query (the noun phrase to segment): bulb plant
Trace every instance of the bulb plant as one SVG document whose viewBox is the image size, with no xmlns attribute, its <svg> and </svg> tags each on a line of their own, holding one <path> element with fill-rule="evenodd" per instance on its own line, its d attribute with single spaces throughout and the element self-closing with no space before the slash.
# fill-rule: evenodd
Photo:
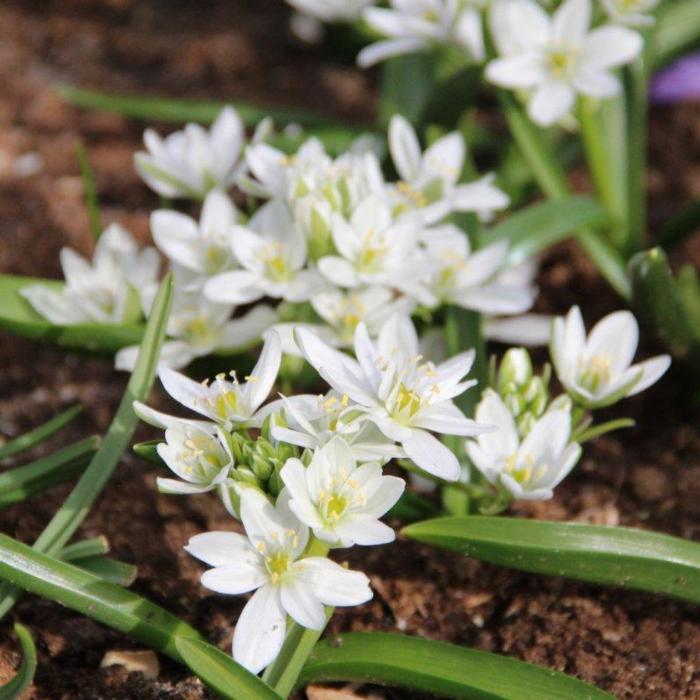
<svg viewBox="0 0 700 700">
<path fill-rule="evenodd" d="M 519 520 L 506 514 L 516 501 L 549 500 L 576 466 L 588 441 L 634 423 L 625 416 L 610 418 L 611 408 L 652 387 L 670 367 L 668 354 L 634 362 L 641 331 L 630 310 L 613 311 L 587 332 L 578 306 L 555 318 L 531 313 L 537 299 L 538 255 L 554 242 L 573 235 L 625 302 L 639 300 L 677 353 L 697 348 L 697 279 L 685 272 L 676 284 L 659 252 L 641 253 L 645 240 L 644 125 L 649 72 L 700 35 L 700 17 L 691 32 L 678 7 L 697 0 L 618 2 L 614 0 L 405 0 L 341 2 L 292 1 L 297 34 L 314 38 L 323 23 L 351 23 L 363 45 L 356 61 L 361 68 L 384 65 L 380 125 L 363 134 L 315 115 L 280 113 L 277 122 L 299 122 L 303 128 L 278 131 L 269 115 L 243 105 L 212 112 L 211 107 L 64 91 L 72 102 L 146 116 L 206 114 L 211 127 L 192 122 L 164 137 L 148 128 L 133 167 L 161 202 L 149 219 L 154 246 L 139 249 L 130 233 L 113 224 L 104 231 L 86 153 L 79 151 L 96 242 L 92 261 L 70 249 L 60 251 L 64 283 L 4 276 L 0 280 L 7 302 L 0 325 L 22 335 L 114 354 L 116 367 L 133 375 L 118 416 L 76 488 L 32 550 L 0 535 L 1 615 L 9 610 L 22 588 L 51 598 L 135 636 L 189 667 L 223 698 L 287 697 L 297 687 L 315 680 L 366 679 L 454 697 L 521 698 L 522 682 L 537 698 L 612 697 L 566 676 L 452 646 L 391 636 L 343 635 L 337 645 L 318 640 L 336 608 L 361 605 L 374 595 L 368 575 L 344 561 L 349 548 L 393 544 L 396 520 L 417 520 L 412 505 L 441 517 L 407 525 L 405 536 L 516 568 L 638 588 L 700 602 L 700 553 L 693 543 L 635 530 Z M 228 529 L 194 535 L 184 549 L 203 564 L 202 586 L 221 595 L 251 595 L 235 623 L 230 657 L 208 644 L 192 628 L 132 593 L 101 580 L 67 544 L 131 440 L 137 417 L 163 434 L 134 450 L 161 467 L 156 488 L 172 497 L 219 498 L 231 519 Z M 91 444 L 14 475 L 7 503 L 80 473 Z M 493 94 L 511 138 L 480 133 L 474 122 L 476 88 Z M 572 194 L 563 153 L 572 146 L 584 155 L 596 196 Z M 148 406 L 147 392 L 156 373 L 164 390 L 189 414 L 175 417 Z M 223 362 L 227 370 L 197 382 L 187 371 L 197 361 L 193 376 Z M 28 675 L 32 675 L 32 641 L 19 626 Z M 531 348 L 549 346 L 549 362 L 537 367 Z M 126 584 L 129 571 L 111 564 L 111 581 Z M 480 174 L 475 157 L 487 153 L 494 172 Z M 535 184 L 549 201 L 525 203 Z"/>
</svg>

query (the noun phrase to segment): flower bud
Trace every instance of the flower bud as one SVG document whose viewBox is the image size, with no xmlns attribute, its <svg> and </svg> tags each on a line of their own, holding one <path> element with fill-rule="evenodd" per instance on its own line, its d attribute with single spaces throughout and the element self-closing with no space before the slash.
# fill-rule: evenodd
<svg viewBox="0 0 700 700">
<path fill-rule="evenodd" d="M 525 384 L 531 379 L 533 372 L 532 363 L 528 351 L 523 348 L 511 348 L 505 354 L 499 368 L 497 386 L 498 391 L 502 394 L 507 391 L 506 387 L 513 384 L 519 387 Z"/>
</svg>

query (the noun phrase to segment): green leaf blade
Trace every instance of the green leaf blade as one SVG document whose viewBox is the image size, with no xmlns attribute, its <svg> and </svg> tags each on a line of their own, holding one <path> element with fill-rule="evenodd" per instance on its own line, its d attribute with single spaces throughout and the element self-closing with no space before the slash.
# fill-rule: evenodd
<svg viewBox="0 0 700 700">
<path fill-rule="evenodd" d="M 71 422 L 82 410 L 82 406 L 74 406 L 36 428 L 21 436 L 0 446 L 0 460 L 28 450 L 47 439 Z"/>
<path fill-rule="evenodd" d="M 28 629 L 17 622 L 14 627 L 15 632 L 18 637 L 22 651 L 22 661 L 19 669 L 16 675 L 7 683 L 0 688 L 0 700 L 17 700 L 28 689 L 32 682 L 37 668 L 37 657 L 35 645 Z"/>
<path fill-rule="evenodd" d="M 500 517 L 469 516 L 461 518 L 441 518 L 414 524 L 404 528 L 403 533 L 410 538 L 464 554 L 494 564 L 534 573 L 571 578 L 597 584 L 613 585 L 665 595 L 700 604 L 700 544 L 667 535 L 630 528 L 601 526 Z"/>
<path fill-rule="evenodd" d="M 466 700 L 614 700 L 613 696 L 575 678 L 512 658 L 465 648 L 450 644 L 401 635 L 381 633 L 349 633 L 318 643 L 301 674 L 299 685 L 319 682 L 342 681 L 369 682 L 427 692 L 441 696 Z"/>
</svg>

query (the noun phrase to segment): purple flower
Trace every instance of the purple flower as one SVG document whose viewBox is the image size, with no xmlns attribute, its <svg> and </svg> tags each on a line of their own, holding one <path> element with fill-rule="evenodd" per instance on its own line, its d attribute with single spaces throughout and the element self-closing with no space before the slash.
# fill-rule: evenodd
<svg viewBox="0 0 700 700">
<path fill-rule="evenodd" d="M 659 73 L 654 77 L 651 87 L 651 98 L 653 102 L 661 104 L 669 104 L 700 100 L 700 51 L 679 59 L 670 66 Z"/>
</svg>

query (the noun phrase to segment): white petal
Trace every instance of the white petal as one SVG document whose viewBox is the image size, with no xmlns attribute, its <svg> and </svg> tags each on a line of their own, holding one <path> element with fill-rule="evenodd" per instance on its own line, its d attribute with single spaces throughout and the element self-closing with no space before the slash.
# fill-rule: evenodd
<svg viewBox="0 0 700 700">
<path fill-rule="evenodd" d="M 482 424 L 496 426 L 499 430 L 480 435 L 477 442 L 487 458 L 493 464 L 508 457 L 516 451 L 519 443 L 519 435 L 512 415 L 497 393 L 490 389 L 487 389 L 477 407 L 475 415 L 476 421 Z"/>
<path fill-rule="evenodd" d="M 643 374 L 638 382 L 634 385 L 632 389 L 627 395 L 630 396 L 637 394 L 644 390 L 656 382 L 667 370 L 671 363 L 671 359 L 669 355 L 661 355 L 633 366 L 642 370 Z"/>
<path fill-rule="evenodd" d="M 486 67 L 485 77 L 491 82 L 499 86 L 518 89 L 523 88 L 533 88 L 544 81 L 546 74 L 541 54 L 537 52 L 529 52 L 492 60 Z"/>
<path fill-rule="evenodd" d="M 204 286 L 203 291 L 205 296 L 212 301 L 221 303 L 238 304 L 246 304 L 257 300 L 264 296 L 264 292 L 259 283 L 259 278 L 249 272 L 241 270 L 237 270 L 217 275 L 209 279 Z"/>
<path fill-rule="evenodd" d="M 552 41 L 557 46 L 562 46 L 568 49 L 575 49 L 581 45 L 585 37 L 591 22 L 591 0 L 566 0 L 554 14 L 552 24 Z"/>
<path fill-rule="evenodd" d="M 541 126 L 549 126 L 555 123 L 570 113 L 574 105 L 576 96 L 572 86 L 562 81 L 548 81 L 543 83 L 537 88 L 528 105 L 528 112 L 532 120 Z"/>
<path fill-rule="evenodd" d="M 325 614 L 323 605 L 316 596 L 312 587 L 298 576 L 289 575 L 280 586 L 280 595 L 282 605 L 288 614 L 299 624 L 308 629 L 321 630 L 325 624 Z"/>
<path fill-rule="evenodd" d="M 276 380 L 281 361 L 281 339 L 274 331 L 270 331 L 267 335 L 259 358 L 245 386 L 244 393 L 249 409 L 253 412 L 259 407 L 268 396 Z"/>
<path fill-rule="evenodd" d="M 242 560 L 246 560 L 252 555 L 259 559 L 259 555 L 246 537 L 240 534 L 226 531 L 212 531 L 193 536 L 184 549 L 193 556 L 213 567 L 217 567 L 235 564 Z"/>
<path fill-rule="evenodd" d="M 375 518 L 367 514 L 357 515 L 352 514 L 345 517 L 339 522 L 335 528 L 336 534 L 344 541 L 350 542 L 360 546 L 375 546 L 388 543 L 395 540 L 395 532 L 391 528 Z"/>
<path fill-rule="evenodd" d="M 389 127 L 389 146 L 393 162 L 400 177 L 407 182 L 411 182 L 417 179 L 420 174 L 422 157 L 420 146 L 415 131 L 408 121 L 402 116 L 397 114 L 392 117 Z"/>
<path fill-rule="evenodd" d="M 613 97 L 621 91 L 621 83 L 617 76 L 601 70 L 588 70 L 586 71 L 580 71 L 573 79 L 573 84 L 577 91 L 585 95 L 602 99 Z"/>
<path fill-rule="evenodd" d="M 171 495 L 192 495 L 205 493 L 216 488 L 216 484 L 201 485 L 167 478 L 158 477 L 156 480 L 158 492 Z"/>
<path fill-rule="evenodd" d="M 599 321 L 592 329 L 588 337 L 585 348 L 586 356 L 591 357 L 600 355 L 610 360 L 610 374 L 615 377 L 627 369 L 631 364 L 637 349 L 639 338 L 639 328 L 635 318 L 629 311 L 619 311 L 610 314 Z"/>
<path fill-rule="evenodd" d="M 258 673 L 277 657 L 284 641 L 286 626 L 286 614 L 281 605 L 278 588 L 268 584 L 260 588 L 247 603 L 237 622 L 233 638 L 233 656 L 236 661 L 253 673 Z"/>
<path fill-rule="evenodd" d="M 458 479 L 461 473 L 461 468 L 455 455 L 447 447 L 431 434 L 423 430 L 416 429 L 411 431 L 411 436 L 406 440 L 402 441 L 402 445 L 408 457 L 419 467 L 429 473 L 449 481 L 454 481 Z"/>
<path fill-rule="evenodd" d="M 631 62 L 640 54 L 643 47 L 643 41 L 641 35 L 636 31 L 620 26 L 607 25 L 593 30 L 587 37 L 582 49 L 580 64 L 582 70 L 603 70 L 617 67 Z"/>
<path fill-rule="evenodd" d="M 298 571 L 297 576 L 308 583 L 320 601 L 325 605 L 336 606 L 352 606 L 362 604 L 372 598 L 372 593 L 369 587 L 369 579 L 363 573 L 346 569 L 327 558 L 315 557 L 308 557 L 297 563 Z"/>
<path fill-rule="evenodd" d="M 413 37 L 407 37 L 376 42 L 362 49 L 357 56 L 357 64 L 362 68 L 367 68 L 391 57 L 418 52 L 427 49 L 429 45 L 424 39 Z"/>
<path fill-rule="evenodd" d="M 199 229 L 197 223 L 190 217 L 179 212 L 168 210 L 158 210 L 151 215 L 150 226 L 154 241 L 160 250 L 171 260 L 189 269 L 199 271 L 198 261 L 194 253 L 194 248 L 199 238 Z"/>
<path fill-rule="evenodd" d="M 484 425 L 467 418 L 457 406 L 449 402 L 444 402 L 429 407 L 420 413 L 413 426 L 448 435 L 455 435 L 467 437 L 478 435 L 484 432 Z"/>
</svg>

